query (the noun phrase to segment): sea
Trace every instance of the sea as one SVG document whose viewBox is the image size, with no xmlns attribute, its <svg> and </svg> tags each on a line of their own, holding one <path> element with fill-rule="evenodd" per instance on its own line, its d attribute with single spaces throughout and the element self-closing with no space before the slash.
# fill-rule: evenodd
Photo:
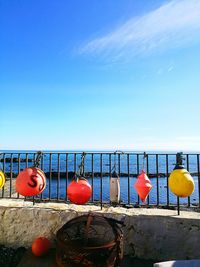
<svg viewBox="0 0 200 267">
<path fill-rule="evenodd" d="M 101 201 L 104 203 L 110 203 L 110 174 L 115 169 L 120 178 L 120 198 L 121 204 L 126 204 L 133 205 L 138 203 L 142 204 L 163 205 L 172 205 L 177 203 L 177 198 L 168 188 L 168 177 L 175 167 L 176 161 L 176 152 L 162 151 L 150 151 L 146 152 L 149 158 L 145 157 L 144 152 L 136 151 L 117 152 L 116 154 L 110 154 L 111 151 L 86 151 L 84 162 L 84 174 L 94 173 L 93 178 L 85 175 L 93 189 L 93 195 L 90 201 Z M 82 151 L 43 151 L 43 156 L 39 166 L 47 175 L 47 182 L 46 187 L 42 194 L 42 198 L 48 198 L 65 200 L 67 196 L 67 187 L 71 180 L 70 178 L 67 179 L 66 172 L 71 173 L 79 171 L 81 160 Z M 1 159 L 5 158 L 4 163 L 1 161 L 1 167 L 8 176 L 16 177 L 19 172 L 25 168 L 33 165 L 36 151 L 1 150 Z M 180 204 L 189 204 L 196 206 L 199 202 L 200 179 L 199 172 L 200 168 L 199 157 L 199 152 L 183 152 L 184 159 L 183 163 L 185 167 L 191 174 L 194 180 L 195 185 L 195 189 L 190 198 L 180 198 Z M 152 188 L 146 203 L 139 201 L 138 195 L 134 187 L 138 174 L 144 169 L 149 176 Z M 9 162 L 6 159 L 19 157 L 20 154 L 20 162 L 16 161 Z M 50 173 L 52 178 L 50 182 Z"/>
</svg>

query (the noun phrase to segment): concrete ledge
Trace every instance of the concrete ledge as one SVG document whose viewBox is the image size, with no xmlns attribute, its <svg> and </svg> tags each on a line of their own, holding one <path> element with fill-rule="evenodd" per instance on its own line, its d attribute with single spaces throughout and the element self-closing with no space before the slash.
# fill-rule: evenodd
<svg viewBox="0 0 200 267">
<path fill-rule="evenodd" d="M 2 199 L 0 202 L 0 243 L 9 246 L 17 247 L 21 246 L 30 247 L 33 240 L 39 236 L 45 236 L 54 242 L 57 230 L 68 221 L 75 217 L 86 213 L 90 211 L 100 213 L 108 217 L 111 217 L 117 220 L 123 220 L 125 225 L 123 228 L 124 234 L 124 254 L 133 256 L 144 259 L 154 259 L 158 261 L 185 259 L 200 259 L 200 252 L 199 248 L 200 238 L 200 213 L 182 211 L 180 216 L 177 215 L 177 211 L 157 209 L 128 209 L 117 207 L 112 207 L 100 209 L 100 207 L 87 205 L 85 206 L 79 206 L 71 204 L 43 203 L 33 205 L 32 202 L 26 202 L 22 200 L 8 200 Z"/>
</svg>

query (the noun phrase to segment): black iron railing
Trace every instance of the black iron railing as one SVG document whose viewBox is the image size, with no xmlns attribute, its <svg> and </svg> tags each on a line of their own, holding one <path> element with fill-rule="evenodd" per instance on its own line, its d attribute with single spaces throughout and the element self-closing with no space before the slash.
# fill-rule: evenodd
<svg viewBox="0 0 200 267">
<path fill-rule="evenodd" d="M 85 152 L 85 157 L 83 169 L 85 177 L 89 182 L 94 190 L 89 203 L 102 204 L 110 204 L 110 179 L 114 167 L 120 178 L 120 201 L 119 205 L 128 206 L 147 206 L 154 205 L 159 207 L 162 206 L 172 207 L 177 205 L 177 197 L 169 190 L 168 181 L 169 176 L 173 169 L 176 163 L 176 153 L 138 153 L 115 151 L 117 152 Z M 81 160 L 82 152 L 44 152 L 39 166 L 45 173 L 47 180 L 47 184 L 45 189 L 42 194 L 34 197 L 33 201 L 57 201 L 69 202 L 67 195 L 67 187 L 78 170 Z M 0 198 L 24 198 L 15 192 L 15 181 L 19 172 L 28 167 L 32 166 L 37 156 L 37 152 L 0 152 L 0 160 L 1 168 L 6 175 L 6 184 L 0 191 Z M 184 154 L 185 161 L 184 162 L 185 167 L 190 173 L 194 179 L 195 187 L 193 194 L 189 198 L 180 198 L 180 204 L 189 207 L 200 207 L 200 163 L 199 154 Z M 146 172 L 153 187 L 145 203 L 141 202 L 134 186 L 137 177 L 143 168 Z"/>
</svg>

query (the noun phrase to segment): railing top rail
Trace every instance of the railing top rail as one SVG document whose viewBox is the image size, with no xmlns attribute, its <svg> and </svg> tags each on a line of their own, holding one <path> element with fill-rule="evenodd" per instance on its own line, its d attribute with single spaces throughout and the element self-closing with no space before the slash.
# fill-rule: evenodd
<svg viewBox="0 0 200 267">
<path fill-rule="evenodd" d="M 149 156 L 162 155 L 169 155 L 173 156 L 177 154 L 177 152 L 146 152 L 128 151 L 123 151 L 123 154 L 121 151 L 117 152 L 113 151 L 84 151 L 85 152 L 84 153 L 92 155 L 93 154 L 114 155 L 113 154 L 133 155 L 139 155 L 143 156 L 144 154 Z M 5 154 L 9 155 L 18 154 L 26 154 L 33 155 L 37 154 L 37 151 L 20 151 L 15 150 L 17 151 L 0 151 L 1 156 L 2 155 Z M 41 151 L 45 154 L 74 154 L 81 155 L 83 152 L 83 151 L 69 151 L 65 150 L 67 151 Z M 200 155 L 200 152 L 183 152 L 183 155 Z"/>
</svg>

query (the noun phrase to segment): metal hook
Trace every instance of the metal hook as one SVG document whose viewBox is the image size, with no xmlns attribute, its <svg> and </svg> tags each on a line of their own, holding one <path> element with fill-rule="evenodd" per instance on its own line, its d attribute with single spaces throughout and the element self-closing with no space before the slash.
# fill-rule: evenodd
<svg viewBox="0 0 200 267">
<path fill-rule="evenodd" d="M 183 157 L 183 152 L 180 152 L 176 154 L 176 164 L 174 164 L 175 166 L 174 170 L 175 169 L 183 169 L 184 167 L 183 162 L 185 159 L 184 155 Z"/>
</svg>

